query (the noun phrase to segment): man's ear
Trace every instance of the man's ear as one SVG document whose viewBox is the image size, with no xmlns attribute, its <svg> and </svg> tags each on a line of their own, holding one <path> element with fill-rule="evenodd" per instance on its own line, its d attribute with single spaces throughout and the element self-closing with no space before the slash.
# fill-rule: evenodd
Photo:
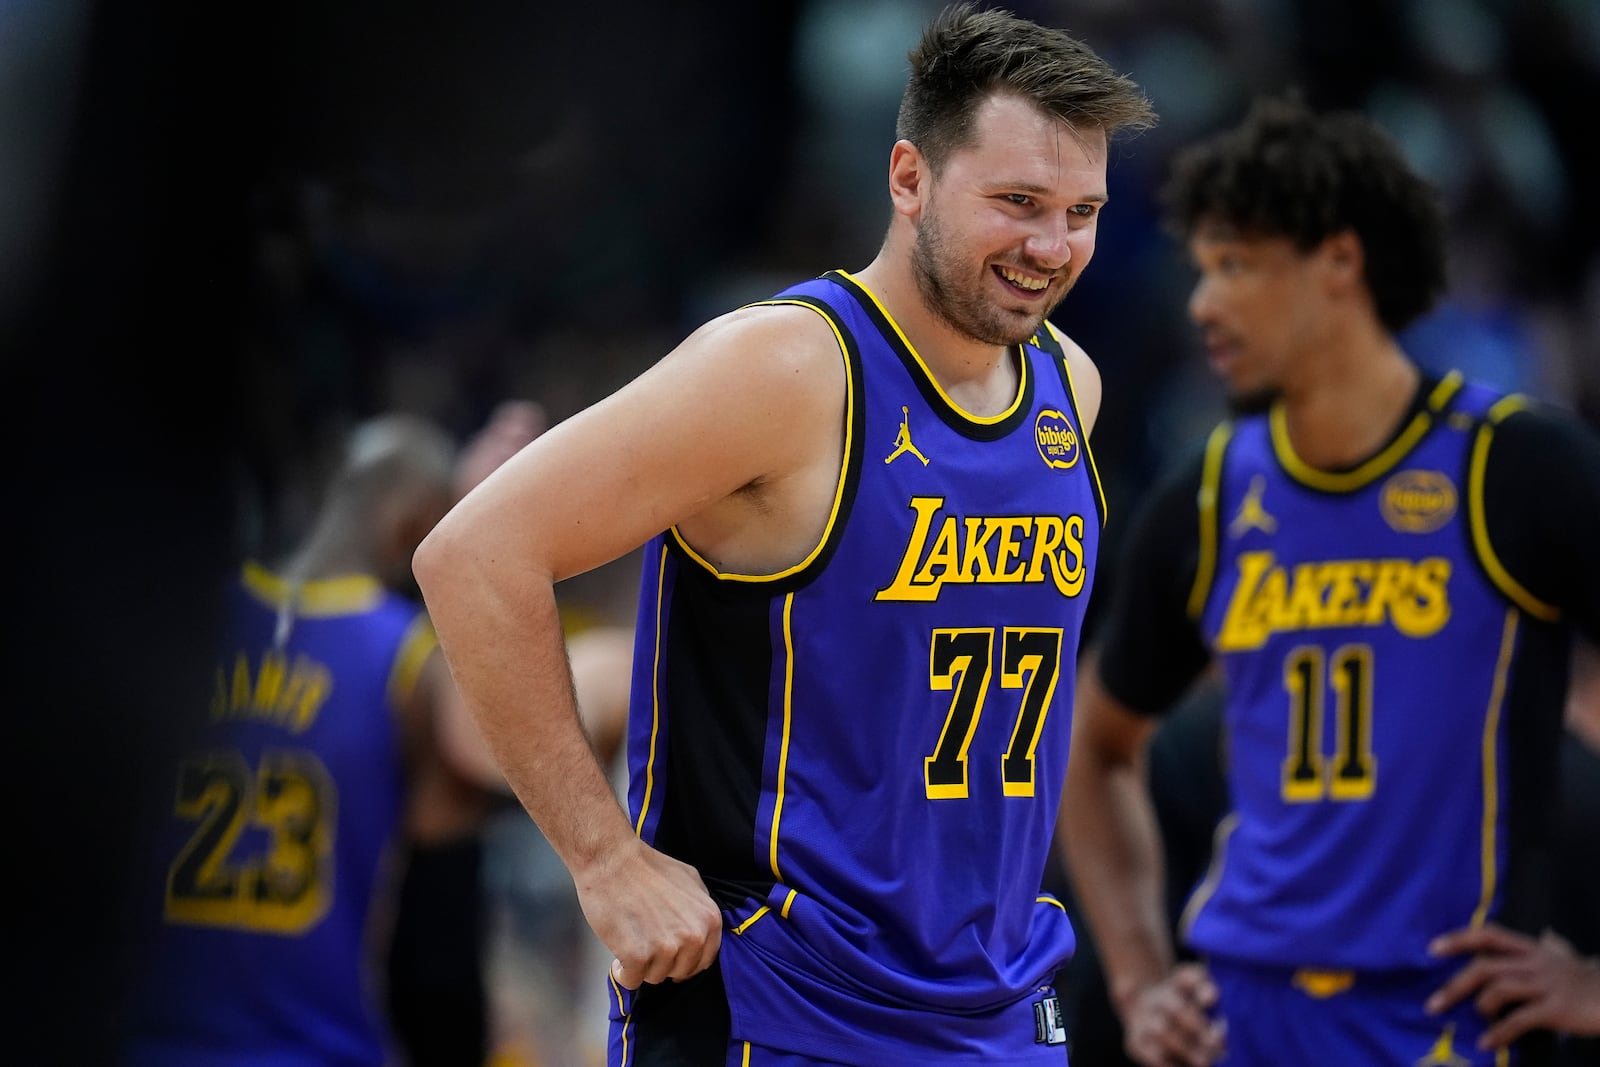
<svg viewBox="0 0 1600 1067">
<path fill-rule="evenodd" d="M 894 210 L 899 214 L 914 220 L 924 207 L 930 188 L 931 170 L 927 158 L 911 142 L 902 139 L 896 142 L 892 149 L 889 165 L 889 190 Z"/>
<path fill-rule="evenodd" d="M 1329 281 L 1336 291 L 1347 292 L 1357 287 L 1365 288 L 1367 284 L 1364 248 L 1359 237 L 1354 230 L 1346 229 L 1330 235 L 1323 241 L 1317 253 Z"/>
</svg>

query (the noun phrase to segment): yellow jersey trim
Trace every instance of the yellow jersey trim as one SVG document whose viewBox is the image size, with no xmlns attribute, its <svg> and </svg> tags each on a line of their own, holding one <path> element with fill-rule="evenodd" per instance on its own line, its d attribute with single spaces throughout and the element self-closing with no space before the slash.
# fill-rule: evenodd
<svg viewBox="0 0 1600 1067">
<path fill-rule="evenodd" d="M 1332 492 L 1345 492 L 1360 488 L 1388 471 L 1403 458 L 1432 427 L 1435 417 L 1464 384 L 1460 371 L 1452 371 L 1440 381 L 1429 395 L 1424 410 L 1417 413 L 1396 438 L 1376 455 L 1352 470 L 1337 472 L 1324 471 L 1308 465 L 1295 452 L 1289 437 L 1285 408 L 1281 401 L 1273 404 L 1268 416 L 1273 446 L 1280 465 L 1296 480 L 1312 488 Z"/>
<path fill-rule="evenodd" d="M 1479 902 L 1471 918 L 1471 926 L 1481 926 L 1486 920 L 1498 881 L 1496 858 L 1497 838 L 1496 829 L 1499 806 L 1498 787 L 1498 732 L 1512 656 L 1516 643 L 1519 616 L 1516 608 L 1509 608 L 1505 618 L 1502 639 L 1483 731 L 1481 762 L 1484 794 L 1481 841 L 1481 888 Z"/>
<path fill-rule="evenodd" d="M 1206 447 L 1200 488 L 1197 493 L 1197 506 L 1199 526 L 1198 555 L 1196 571 L 1187 606 L 1189 617 L 1198 620 L 1204 609 L 1216 571 L 1219 549 L 1217 541 L 1218 520 L 1217 513 L 1220 490 L 1221 469 L 1227 446 L 1233 433 L 1233 423 L 1224 421 L 1211 432 Z"/>
<path fill-rule="evenodd" d="M 1012 346 L 1018 349 L 1019 375 L 1016 394 L 1005 410 L 995 416 L 979 416 L 968 411 L 953 400 L 939 382 L 923 358 L 906 336 L 897 322 L 874 292 L 853 275 L 843 270 L 837 270 L 838 274 L 848 279 L 868 297 L 878 309 L 942 400 L 963 418 L 977 425 L 988 425 L 1000 423 L 1013 416 L 1020 408 L 1023 397 L 1027 395 L 1027 376 L 1029 369 L 1029 362 L 1020 350 L 1020 346 Z"/>
<path fill-rule="evenodd" d="M 425 662 L 438 645 L 437 635 L 427 614 L 419 614 L 408 627 L 392 665 L 386 688 L 391 706 L 397 708 L 408 699 L 414 691 Z"/>
<path fill-rule="evenodd" d="M 1109 516 L 1106 496 L 1089 441 L 1089 433 L 1085 429 L 1082 444 L 1083 450 L 1088 459 L 1088 465 L 1093 486 L 1100 505 L 1102 528 L 1106 525 Z M 1062 364 L 1066 375 L 1071 402 L 1075 413 L 1082 423 L 1081 407 L 1078 401 L 1076 386 L 1069 360 L 1063 355 Z M 1065 334 L 1046 318 L 1044 325 L 1062 347 L 1064 354 L 1068 340 Z"/>
<path fill-rule="evenodd" d="M 794 645 L 792 623 L 792 613 L 794 594 L 790 593 L 784 597 L 782 623 L 785 659 L 783 722 L 777 773 L 776 787 L 769 843 L 769 862 L 774 878 L 782 882 L 778 859 L 779 833 L 785 799 L 787 760 L 789 752 L 793 705 L 794 660 Z"/>
<path fill-rule="evenodd" d="M 1495 552 L 1488 536 L 1484 498 L 1484 482 L 1488 454 L 1495 426 L 1507 416 L 1528 406 L 1526 399 L 1517 394 L 1500 399 L 1490 410 L 1474 441 L 1469 469 L 1468 490 L 1468 514 L 1472 541 L 1479 560 L 1493 584 L 1515 604 L 1532 617 L 1545 622 L 1555 622 L 1561 618 L 1561 609 L 1534 596 L 1507 571 Z"/>
<path fill-rule="evenodd" d="M 277 609 L 292 606 L 296 615 L 307 618 L 330 617 L 371 610 L 381 601 L 384 590 L 378 579 L 370 575 L 354 574 L 299 583 L 288 580 L 253 561 L 243 564 L 241 581 L 251 595 L 268 606 Z"/>
<path fill-rule="evenodd" d="M 764 905 L 731 931 L 736 935 L 741 935 L 751 926 L 771 911 L 769 906 Z"/>
<path fill-rule="evenodd" d="M 617 1001 L 619 1014 L 622 1020 L 620 1067 L 626 1067 L 629 1063 L 629 1032 L 632 1026 L 631 1013 L 624 1010 L 624 1002 L 621 988 L 614 976 L 608 971 L 607 977 Z"/>
<path fill-rule="evenodd" d="M 797 563 L 780 571 L 767 574 L 751 574 L 721 570 L 690 546 L 675 524 L 668 532 L 681 550 L 705 570 L 723 580 L 758 583 L 779 581 L 802 571 L 818 557 L 828 543 L 838 521 L 850 468 L 856 429 L 854 416 L 857 384 L 851 365 L 849 350 L 840 326 L 829 313 L 809 302 L 795 299 L 776 299 L 757 302 L 749 306 L 794 306 L 807 308 L 821 316 L 833 332 L 844 360 L 846 373 L 845 432 L 840 471 L 829 516 L 817 544 Z"/>
<path fill-rule="evenodd" d="M 660 674 L 661 664 L 663 623 L 662 614 L 664 607 L 663 596 L 667 554 L 663 551 L 660 556 L 657 579 L 656 606 L 657 616 L 655 620 L 653 659 L 651 681 L 651 700 L 652 718 L 649 749 L 646 767 L 646 782 L 639 815 L 635 827 L 636 836 L 642 837 L 642 828 L 647 817 L 653 795 L 657 754 L 657 745 L 661 724 Z"/>
</svg>

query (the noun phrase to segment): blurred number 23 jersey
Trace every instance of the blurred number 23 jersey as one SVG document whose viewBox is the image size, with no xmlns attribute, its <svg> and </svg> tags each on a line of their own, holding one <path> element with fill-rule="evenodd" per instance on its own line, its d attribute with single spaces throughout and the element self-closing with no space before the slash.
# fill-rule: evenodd
<svg viewBox="0 0 1600 1067">
<path fill-rule="evenodd" d="M 825 1057 L 906 1054 L 930 1042 L 982 1051 L 982 1022 L 963 1034 L 960 1021 L 1014 1004 L 1051 978 L 1074 948 L 1071 927 L 1060 904 L 1040 893 L 1066 763 L 1076 656 L 1103 520 L 1103 503 L 1058 340 L 1048 333 L 1014 349 L 1020 380 L 1013 404 L 992 418 L 967 414 L 947 397 L 877 299 L 848 274 L 833 271 L 764 302 L 806 306 L 820 313 L 837 334 L 849 374 L 845 458 L 833 515 L 812 555 L 781 574 L 720 573 L 672 531 L 652 543 L 646 558 L 630 731 L 630 807 L 643 838 L 700 869 L 730 923 L 721 958 L 736 1037 Z"/>
<path fill-rule="evenodd" d="M 436 640 L 418 607 L 363 575 L 312 582 L 296 589 L 260 567 L 247 565 L 230 605 L 230 636 L 205 736 L 184 761 L 177 780 L 161 939 L 133 1040 L 134 1064 L 382 1064 L 388 1051 L 379 1002 L 383 901 L 392 887 L 386 866 L 400 829 L 404 787 L 396 707 Z"/>
</svg>

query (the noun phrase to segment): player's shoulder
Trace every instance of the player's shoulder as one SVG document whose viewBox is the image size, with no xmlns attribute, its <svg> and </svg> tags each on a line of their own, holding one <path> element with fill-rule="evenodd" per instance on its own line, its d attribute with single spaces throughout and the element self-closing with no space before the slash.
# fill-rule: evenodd
<svg viewBox="0 0 1600 1067">
<path fill-rule="evenodd" d="M 1094 361 L 1083 347 L 1048 319 L 1041 323 L 1036 338 L 1046 350 L 1058 353 L 1065 364 L 1075 401 L 1078 405 L 1087 431 L 1092 430 L 1101 406 L 1103 391 L 1102 377 Z"/>
<path fill-rule="evenodd" d="M 1092 378 L 1097 387 L 1100 379 L 1098 368 L 1088 352 L 1075 340 L 1047 318 L 1042 322 L 1035 339 L 1047 351 L 1057 352 L 1067 364 L 1074 377 L 1083 376 Z"/>
<path fill-rule="evenodd" d="M 1487 420 L 1493 425 L 1498 441 L 1524 442 L 1529 448 L 1550 447 L 1564 451 L 1570 448 L 1580 448 L 1600 440 L 1594 427 L 1583 421 L 1576 413 L 1545 400 L 1521 394 L 1508 394 L 1490 410 Z"/>
<path fill-rule="evenodd" d="M 653 390 L 653 403 L 684 411 L 698 429 L 677 438 L 686 463 L 691 456 L 701 456 L 714 439 L 726 460 L 748 467 L 750 476 L 768 476 L 832 446 L 840 412 L 848 400 L 848 371 L 843 343 L 828 321 L 806 306 L 756 304 L 734 308 L 702 324 L 641 381 L 641 388 Z"/>
<path fill-rule="evenodd" d="M 1449 425 L 1475 434 L 1483 447 L 1477 452 L 1478 462 L 1487 462 L 1490 468 L 1499 470 L 1534 466 L 1559 467 L 1572 464 L 1591 465 L 1600 462 L 1600 433 L 1575 412 L 1550 400 L 1469 380 L 1465 382 L 1451 406 Z"/>
<path fill-rule="evenodd" d="M 703 323 L 679 346 L 680 350 L 700 353 L 734 361 L 754 374 L 766 371 L 782 374 L 830 367 L 837 364 L 840 347 L 838 334 L 827 318 L 812 306 L 797 302 L 763 302 L 743 305 L 725 312 Z"/>
</svg>

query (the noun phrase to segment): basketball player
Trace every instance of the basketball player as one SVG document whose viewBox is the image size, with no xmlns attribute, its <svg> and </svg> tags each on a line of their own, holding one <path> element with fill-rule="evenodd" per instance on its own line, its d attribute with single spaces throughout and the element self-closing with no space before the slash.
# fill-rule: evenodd
<svg viewBox="0 0 1600 1067">
<path fill-rule="evenodd" d="M 936 17 L 915 49 L 887 171 L 893 214 L 879 255 L 859 272 L 835 271 L 709 322 L 633 383 L 554 429 L 471 492 L 421 545 L 415 567 L 456 677 L 515 790 L 571 871 L 591 925 L 611 950 L 612 1064 L 1065 1063 L 1052 975 L 1073 949 L 1073 932 L 1058 901 L 1040 892 L 1065 764 L 1077 644 L 1104 513 L 1088 441 L 1099 404 L 1099 376 L 1086 354 L 1045 320 L 1090 260 L 1107 188 L 1108 139 L 1154 120 L 1142 93 L 1074 38 L 1004 13 L 957 5 Z M 553 586 L 647 542 L 633 675 L 628 812 L 595 765 L 572 711 Z"/>
<path fill-rule="evenodd" d="M 1354 114 L 1318 115 L 1292 102 L 1263 101 L 1242 124 L 1182 154 L 1165 189 L 1166 205 L 1200 272 L 1188 306 L 1238 413 L 1148 501 L 1130 536 L 1098 656 L 1081 674 L 1063 816 L 1064 861 L 1102 953 L 1130 1055 L 1141 1063 L 1473 1065 L 1506 1062 L 1478 1045 L 1490 1021 L 1468 1001 L 1433 1015 L 1428 1000 L 1461 965 L 1428 950 L 1447 929 L 1490 922 L 1536 932 L 1547 919 L 1550 815 L 1572 633 L 1600 634 L 1600 443 L 1573 419 L 1449 374 L 1425 377 L 1393 338 L 1444 289 L 1443 219 L 1432 192 L 1376 127 Z M 1182 934 L 1205 963 L 1176 966 L 1160 903 L 1153 823 L 1141 769 L 1144 745 L 1160 715 L 1213 660 L 1225 678 L 1231 813 L 1220 823 L 1211 870 L 1189 899 Z"/>
<path fill-rule="evenodd" d="M 410 558 L 420 540 L 459 495 L 543 428 L 533 405 L 507 405 L 459 458 L 454 441 L 439 427 L 412 416 L 384 415 L 357 426 L 309 535 L 281 567 L 246 564 L 231 594 L 210 712 L 173 773 L 168 846 L 160 858 L 160 923 L 140 979 L 124 1062 L 162 1067 L 315 1064 L 369 1067 L 398 1062 L 379 983 L 405 843 L 430 844 L 459 838 L 477 826 L 503 782 L 455 688 L 411 579 Z"/>
</svg>

